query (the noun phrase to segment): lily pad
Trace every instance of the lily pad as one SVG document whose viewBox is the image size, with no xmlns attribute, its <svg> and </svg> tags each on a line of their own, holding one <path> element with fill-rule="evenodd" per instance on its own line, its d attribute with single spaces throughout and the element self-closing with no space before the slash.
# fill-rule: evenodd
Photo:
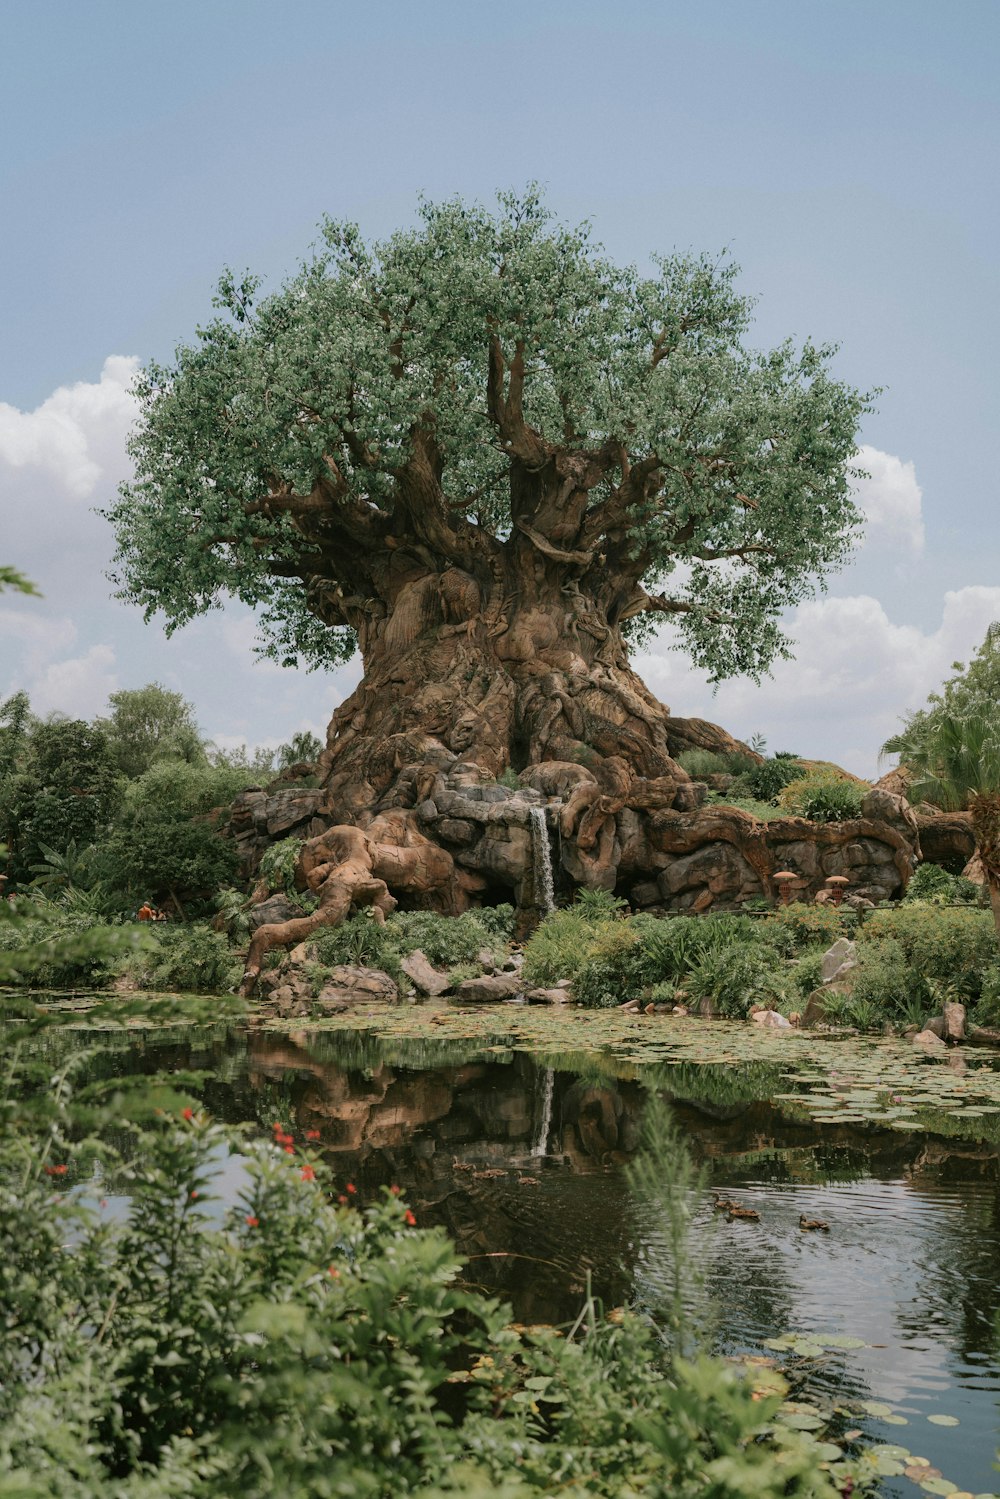
<svg viewBox="0 0 1000 1499">
<path fill-rule="evenodd" d="M 952 1427 L 960 1425 L 959 1419 L 951 1415 L 940 1413 L 936 1413 L 927 1416 L 929 1422 L 939 1426 Z"/>
</svg>

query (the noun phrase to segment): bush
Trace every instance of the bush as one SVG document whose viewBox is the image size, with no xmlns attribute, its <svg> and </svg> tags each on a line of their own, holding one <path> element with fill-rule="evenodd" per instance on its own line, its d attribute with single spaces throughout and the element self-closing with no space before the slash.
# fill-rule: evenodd
<svg viewBox="0 0 1000 1499">
<path fill-rule="evenodd" d="M 826 949 L 821 946 L 802 951 L 791 972 L 791 981 L 801 1001 L 805 1001 L 822 984 L 822 960 Z"/>
<path fill-rule="evenodd" d="M 158 991 L 168 990 L 195 993 L 232 993 L 237 988 L 242 972 L 242 965 L 223 936 L 202 923 L 166 923 L 155 927 L 150 933 L 150 947 L 128 956 L 119 963 L 118 972 L 143 989 Z"/>
<path fill-rule="evenodd" d="M 10 954 L 15 960 L 3 974 L 3 982 L 45 989 L 93 989 L 106 987 L 116 973 L 122 947 L 131 940 L 127 928 L 101 920 L 85 910 L 69 909 L 41 897 L 19 897 L 13 910 L 15 919 L 0 920 L 0 954 Z M 33 954 L 33 962 L 23 970 L 18 956 Z M 6 908 L 2 914 L 8 917 L 11 908 Z"/>
<path fill-rule="evenodd" d="M 419 948 L 433 965 L 446 967 L 475 962 L 484 948 L 494 956 L 502 955 L 507 943 L 494 934 L 481 919 L 481 913 L 471 911 L 455 917 L 424 911 L 397 912 L 388 918 L 385 928 L 386 942 L 402 957 Z"/>
<path fill-rule="evenodd" d="M 774 803 L 782 790 L 791 783 L 802 778 L 803 766 L 796 758 L 786 755 L 778 755 L 753 766 L 739 775 L 728 790 L 735 795 L 767 803 Z"/>
<path fill-rule="evenodd" d="M 848 820 L 861 816 L 861 803 L 869 787 L 847 780 L 816 773 L 788 783 L 778 797 L 779 805 L 792 814 L 819 823 L 827 823 Z"/>
<path fill-rule="evenodd" d="M 733 943 L 720 945 L 705 952 L 687 976 L 684 986 L 692 1001 L 710 1001 L 719 1014 L 727 1018 L 744 1019 L 753 1004 L 763 1004 L 770 1008 L 777 1008 L 787 1003 L 791 987 L 787 970 L 779 966 L 776 956 L 760 943 L 741 945 Z"/>
<path fill-rule="evenodd" d="M 583 962 L 578 963 L 573 995 L 582 1006 L 605 1007 L 645 997 L 645 991 L 660 983 L 682 980 L 709 954 L 750 949 L 759 954 L 760 969 L 773 967 L 776 953 L 761 925 L 750 918 L 726 913 L 713 916 L 657 919 L 643 914 L 604 928 L 592 937 Z"/>
<path fill-rule="evenodd" d="M 770 934 L 773 941 L 789 954 L 807 948 L 822 945 L 825 950 L 838 938 L 848 933 L 848 921 L 843 912 L 828 905 L 810 905 L 799 902 L 793 902 L 776 908 L 761 924 Z"/>
<path fill-rule="evenodd" d="M 269 846 L 260 859 L 259 870 L 260 878 L 266 882 L 268 889 L 271 893 L 288 893 L 294 891 L 294 876 L 303 840 L 295 837 L 288 837 Z"/>
<path fill-rule="evenodd" d="M 921 863 L 912 875 L 903 898 L 905 902 L 924 901 L 933 901 L 940 904 L 959 903 L 977 904 L 982 898 L 981 888 L 973 881 L 959 875 L 953 875 L 940 866 L 928 863 Z"/>
<path fill-rule="evenodd" d="M 998 959 L 997 937 L 991 913 L 972 909 L 955 909 L 914 902 L 891 909 L 878 910 L 870 914 L 858 933 L 859 953 L 889 943 L 895 944 L 911 971 L 926 978 L 953 985 L 968 998 L 974 999 L 980 992 L 983 975 Z"/>
<path fill-rule="evenodd" d="M 995 965 L 986 969 L 983 975 L 980 994 L 975 1006 L 974 1019 L 976 1024 L 991 1028 L 1000 1028 L 1000 965 Z"/>
<path fill-rule="evenodd" d="M 601 892 L 581 892 L 573 906 L 553 912 L 542 921 L 525 946 L 523 976 L 528 985 L 546 987 L 564 978 L 574 978 L 586 961 L 594 941 L 609 931 L 623 924 L 618 917 L 619 902 Z"/>
<path fill-rule="evenodd" d="M 709 775 L 730 773 L 728 758 L 714 752 L 702 749 L 690 749 L 682 752 L 676 756 L 677 762 L 694 780 Z"/>
<path fill-rule="evenodd" d="M 886 1022 L 896 1025 L 919 1023 L 931 1012 L 930 991 L 922 975 L 908 962 L 903 945 L 893 940 L 888 939 L 858 946 L 859 963 L 850 996 L 849 1022 L 864 1030 Z"/>
</svg>

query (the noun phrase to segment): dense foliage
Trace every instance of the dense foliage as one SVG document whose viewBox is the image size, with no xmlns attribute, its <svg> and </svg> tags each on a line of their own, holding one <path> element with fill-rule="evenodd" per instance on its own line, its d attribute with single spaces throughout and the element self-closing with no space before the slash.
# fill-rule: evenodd
<svg viewBox="0 0 1000 1499">
<path fill-rule="evenodd" d="M 176 628 L 230 593 L 263 610 L 265 650 L 280 660 L 325 663 L 352 652 L 359 600 L 395 596 L 382 574 L 386 553 L 406 538 L 460 567 L 484 563 L 546 521 L 536 475 L 551 461 L 556 489 L 570 471 L 577 489 L 546 543 L 587 557 L 597 589 L 610 578 L 623 580 L 630 622 L 670 612 L 695 659 L 715 676 L 762 669 L 786 648 L 779 615 L 847 557 L 858 526 L 848 468 L 866 398 L 832 377 L 833 348 L 785 343 L 763 354 L 745 347 L 752 302 L 735 289 L 735 267 L 707 256 L 654 257 L 654 275 L 611 263 L 586 230 L 555 225 L 534 189 L 521 196 L 501 195 L 497 213 L 457 201 L 420 204 L 418 227 L 367 245 L 355 225 L 324 221 L 319 250 L 283 288 L 259 300 L 257 278 L 223 275 L 215 302 L 219 312 L 169 366 L 149 365 L 138 384 L 142 418 L 132 446 L 136 477 L 109 513 L 119 536 L 118 573 L 122 593 Z"/>
<path fill-rule="evenodd" d="M 393 1187 L 368 1204 L 277 1120 L 270 1142 L 222 1128 L 161 1087 L 159 1123 L 133 1130 L 128 1164 L 98 1138 L 112 1117 L 121 1124 L 121 1099 L 108 1109 L 91 1093 L 84 1138 L 64 1071 L 39 1101 L 8 1087 L 0 1145 L 0 1484 L 5 1492 L 79 1499 L 99 1493 L 126 1499 L 247 1495 L 435 1496 L 638 1495 L 833 1499 L 828 1448 L 776 1419 L 782 1387 L 772 1374 L 769 1394 L 731 1367 L 702 1354 L 687 1333 L 684 1288 L 692 1174 L 674 1135 L 662 1163 L 637 1169 L 634 1186 L 649 1185 L 648 1211 L 661 1211 L 671 1254 L 652 1319 L 623 1309 L 608 1317 L 590 1300 L 568 1336 L 556 1328 L 514 1326 L 507 1309 L 462 1284 L 461 1264 L 443 1231 L 423 1228 Z M 220 1197 L 227 1155 L 239 1151 L 239 1195 L 228 1206 Z M 125 1214 L 111 1214 L 101 1194 L 127 1189 Z"/>
</svg>

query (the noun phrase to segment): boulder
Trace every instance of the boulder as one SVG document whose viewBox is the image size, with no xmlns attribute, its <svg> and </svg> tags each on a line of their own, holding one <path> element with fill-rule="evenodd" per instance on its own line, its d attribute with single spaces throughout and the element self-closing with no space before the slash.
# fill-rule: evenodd
<svg viewBox="0 0 1000 1499">
<path fill-rule="evenodd" d="M 314 1008 L 324 1014 L 333 1014 L 345 1012 L 350 1006 L 348 992 L 334 985 L 327 985 L 321 991 L 314 1002 Z"/>
<path fill-rule="evenodd" d="M 275 894 L 251 908 L 248 914 L 248 922 L 252 932 L 262 925 L 285 922 L 303 915 L 302 909 L 283 894 Z"/>
<path fill-rule="evenodd" d="M 345 1006 L 359 1003 L 375 1001 L 398 1001 L 399 991 L 394 981 L 382 970 L 349 965 L 339 965 L 331 969 L 323 992 L 327 997 L 326 1003 L 333 1004 L 336 1000 L 343 999 Z"/>
<path fill-rule="evenodd" d="M 263 808 L 268 838 L 277 839 L 287 835 L 290 830 L 308 821 L 319 809 L 324 793 L 321 789 L 288 788 L 267 797 Z"/>
<path fill-rule="evenodd" d="M 435 997 L 443 993 L 450 987 L 448 977 L 435 969 L 421 950 L 417 949 L 403 958 L 400 965 L 403 971 L 421 994 L 431 997 Z"/>
<path fill-rule="evenodd" d="M 941 1016 L 934 1016 L 924 1021 L 922 1028 L 924 1031 L 929 1032 L 941 1040 L 945 1039 L 945 1020 L 943 1015 Z"/>
<path fill-rule="evenodd" d="M 913 1040 L 914 1046 L 928 1053 L 932 1053 L 944 1050 L 946 1043 L 932 1031 L 925 1028 L 914 1035 Z"/>
<path fill-rule="evenodd" d="M 790 1021 L 779 1012 L 769 1009 L 755 1010 L 750 1017 L 752 1023 L 762 1027 L 780 1029 L 792 1029 Z"/>
<path fill-rule="evenodd" d="M 456 998 L 462 1003 L 497 1003 L 512 999 L 524 991 L 524 985 L 517 974 L 501 974 L 485 975 L 463 981 L 455 992 Z"/>
<path fill-rule="evenodd" d="M 845 936 L 837 939 L 823 955 L 821 962 L 821 975 L 823 983 L 843 982 L 846 978 L 858 965 L 856 944 Z"/>
<path fill-rule="evenodd" d="M 944 1002 L 943 1014 L 944 1040 L 953 1043 L 960 1043 L 965 1039 L 966 1016 L 965 1006 L 958 1002 Z"/>
<path fill-rule="evenodd" d="M 801 1015 L 800 1025 L 807 1028 L 827 1023 L 826 1002 L 831 996 L 843 996 L 850 993 L 851 984 L 837 980 L 812 991 L 807 1000 Z"/>
<path fill-rule="evenodd" d="M 572 1003 L 572 994 L 568 988 L 554 987 L 550 988 L 535 988 L 524 990 L 524 996 L 529 1004 L 541 1004 L 562 1005 Z"/>
</svg>

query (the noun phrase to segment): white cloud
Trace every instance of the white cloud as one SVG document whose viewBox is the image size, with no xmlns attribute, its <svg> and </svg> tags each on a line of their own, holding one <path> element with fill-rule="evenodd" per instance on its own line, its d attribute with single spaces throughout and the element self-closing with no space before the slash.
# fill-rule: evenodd
<svg viewBox="0 0 1000 1499">
<path fill-rule="evenodd" d="M 922 509 L 922 491 L 916 480 L 915 464 L 866 445 L 861 447 L 855 462 L 857 467 L 867 471 L 868 477 L 855 481 L 854 492 L 857 503 L 865 517 L 865 546 L 901 547 L 914 554 L 922 553 L 925 537 Z"/>
<path fill-rule="evenodd" d="M 27 413 L 7 403 L 0 403 L 0 464 L 15 470 L 32 470 L 54 483 L 63 496 L 77 502 L 91 498 L 105 472 L 122 470 L 126 435 L 136 413 L 136 401 L 130 390 L 139 366 L 137 358 L 110 355 L 105 361 L 99 381 L 59 387 L 36 410 Z"/>
<path fill-rule="evenodd" d="M 115 650 L 109 644 L 93 645 L 83 656 L 51 663 L 30 685 L 30 697 L 33 710 L 40 715 L 55 711 L 74 717 L 89 719 L 105 711 L 109 694 L 118 688 Z"/>
<path fill-rule="evenodd" d="M 9 663 L 16 680 L 21 683 L 39 672 L 53 657 L 70 648 L 76 643 L 78 631 L 73 621 L 65 617 L 47 617 L 30 608 L 0 607 L 0 659 Z"/>
<path fill-rule="evenodd" d="M 879 749 L 904 714 L 922 706 L 930 692 L 938 688 L 956 659 L 968 660 L 993 620 L 1000 618 L 1000 587 L 971 586 L 944 594 L 940 622 L 934 629 L 892 623 L 881 601 L 868 595 L 821 599 L 801 605 L 786 622 L 795 643 L 795 659 L 779 662 L 759 687 L 744 679 L 723 684 L 714 695 L 704 676 L 689 666 L 681 652 L 671 651 L 665 634 L 662 649 L 636 657 L 635 669 L 678 716 L 704 716 L 746 739 L 757 730 L 765 733 L 771 750 L 789 749 L 809 757 L 832 759 L 858 774 L 876 773 Z"/>
</svg>

